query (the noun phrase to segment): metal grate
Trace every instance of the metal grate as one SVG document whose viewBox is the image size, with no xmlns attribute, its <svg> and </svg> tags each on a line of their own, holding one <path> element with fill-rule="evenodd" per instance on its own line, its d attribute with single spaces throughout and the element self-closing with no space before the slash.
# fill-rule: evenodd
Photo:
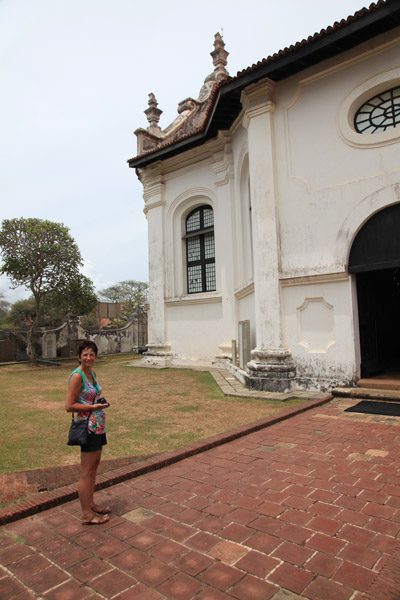
<svg viewBox="0 0 400 600">
<path fill-rule="evenodd" d="M 215 263 L 209 263 L 205 265 L 206 273 L 206 291 L 215 291 L 216 289 L 216 280 L 215 267 Z"/>
<path fill-rule="evenodd" d="M 200 229 L 200 218 L 201 214 L 199 210 L 190 215 L 187 219 L 186 224 L 186 231 L 189 232 L 195 231 L 199 229 Z"/>
<path fill-rule="evenodd" d="M 187 255 L 188 263 L 194 262 L 200 260 L 201 258 L 201 249 L 200 238 L 201 237 L 197 236 L 196 237 L 190 238 L 187 239 Z"/>
<path fill-rule="evenodd" d="M 202 276 L 202 265 L 196 265 L 194 266 L 188 266 L 188 293 L 197 293 L 203 291 Z"/>
<path fill-rule="evenodd" d="M 188 293 L 198 293 L 212 291 L 216 291 L 215 249 L 214 231 L 212 229 L 214 222 L 213 209 L 206 205 L 198 208 L 190 213 L 186 220 L 186 245 Z"/>
<path fill-rule="evenodd" d="M 398 86 L 372 97 L 359 108 L 354 118 L 354 126 L 357 132 L 363 134 L 369 134 L 380 133 L 394 128 L 400 125 L 400 86 Z"/>
</svg>

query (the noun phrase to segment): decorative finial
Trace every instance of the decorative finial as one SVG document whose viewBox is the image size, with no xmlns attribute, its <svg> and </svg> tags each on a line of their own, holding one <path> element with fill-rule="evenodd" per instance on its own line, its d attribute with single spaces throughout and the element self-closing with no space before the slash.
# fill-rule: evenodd
<svg viewBox="0 0 400 600">
<path fill-rule="evenodd" d="M 150 92 L 148 103 L 149 107 L 144 111 L 149 122 L 149 126 L 148 129 L 155 128 L 160 129 L 158 124 L 161 115 L 163 111 L 157 108 L 158 107 L 158 103 L 154 94 Z"/>
<path fill-rule="evenodd" d="M 214 39 L 214 50 L 210 53 L 212 57 L 214 66 L 214 71 L 217 79 L 221 79 L 226 78 L 229 74 L 225 67 L 226 67 L 227 63 L 227 58 L 229 54 L 225 49 L 225 44 L 220 33 L 216 32 Z"/>
</svg>

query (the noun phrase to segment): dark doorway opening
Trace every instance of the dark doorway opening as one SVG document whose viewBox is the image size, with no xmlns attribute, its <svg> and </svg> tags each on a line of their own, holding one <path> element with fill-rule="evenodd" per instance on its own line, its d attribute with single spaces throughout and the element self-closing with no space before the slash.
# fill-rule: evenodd
<svg viewBox="0 0 400 600">
<path fill-rule="evenodd" d="M 400 377 L 400 268 L 395 268 L 357 274 L 357 287 L 360 337 L 361 361 L 361 377 L 372 377 L 384 373 L 393 377 Z"/>
<path fill-rule="evenodd" d="M 349 258 L 349 273 L 356 274 L 358 303 L 361 358 L 361 377 L 370 377 L 395 371 L 400 377 L 400 212 L 400 202 L 387 207 L 374 214 L 359 231 L 353 243 Z"/>
</svg>

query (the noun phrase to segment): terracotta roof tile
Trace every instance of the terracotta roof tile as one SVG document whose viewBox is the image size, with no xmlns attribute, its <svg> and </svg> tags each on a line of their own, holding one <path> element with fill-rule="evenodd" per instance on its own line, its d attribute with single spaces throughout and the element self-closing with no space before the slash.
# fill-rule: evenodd
<svg viewBox="0 0 400 600">
<path fill-rule="evenodd" d="M 277 52 L 238 72 L 234 78 L 234 79 L 238 79 L 245 74 L 255 70 L 260 67 L 269 63 L 276 59 L 289 54 L 304 46 L 324 37 L 326 37 L 360 18 L 361 17 L 378 9 L 378 8 L 387 4 L 387 0 L 379 0 L 373 3 L 367 8 L 363 8 L 339 22 L 336 21 L 334 24 L 323 29 L 311 36 L 296 43 Z"/>
<path fill-rule="evenodd" d="M 169 141 L 159 145 L 156 149 L 151 149 L 138 155 L 134 158 L 128 159 L 128 163 L 133 160 L 151 155 L 160 150 L 163 150 L 168 147 L 175 145 L 175 144 L 190 138 L 202 132 L 206 128 L 210 114 L 217 98 L 219 89 L 222 85 L 228 81 L 232 80 L 231 77 L 220 82 L 216 84 L 210 95 L 208 102 L 208 106 L 205 115 L 205 120 L 203 125 L 192 131 L 182 136 L 178 139 L 173 139 Z"/>
</svg>

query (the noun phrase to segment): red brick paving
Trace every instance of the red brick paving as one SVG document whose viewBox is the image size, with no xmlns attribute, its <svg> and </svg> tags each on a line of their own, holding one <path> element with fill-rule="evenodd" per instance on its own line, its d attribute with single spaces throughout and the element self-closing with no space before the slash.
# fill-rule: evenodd
<svg viewBox="0 0 400 600">
<path fill-rule="evenodd" d="M 400 428 L 376 417 L 348 417 L 337 400 L 292 417 L 166 466 L 148 471 L 99 491 L 98 499 L 113 508 L 109 523 L 96 527 L 85 527 L 80 524 L 78 502 L 74 500 L 3 526 L 0 532 L 0 597 L 9 600 L 40 598 L 47 600 L 92 599 L 137 600 L 276 600 L 297 595 L 310 600 L 398 600 L 400 585 L 400 479 L 397 475 L 400 453 Z"/>
</svg>

